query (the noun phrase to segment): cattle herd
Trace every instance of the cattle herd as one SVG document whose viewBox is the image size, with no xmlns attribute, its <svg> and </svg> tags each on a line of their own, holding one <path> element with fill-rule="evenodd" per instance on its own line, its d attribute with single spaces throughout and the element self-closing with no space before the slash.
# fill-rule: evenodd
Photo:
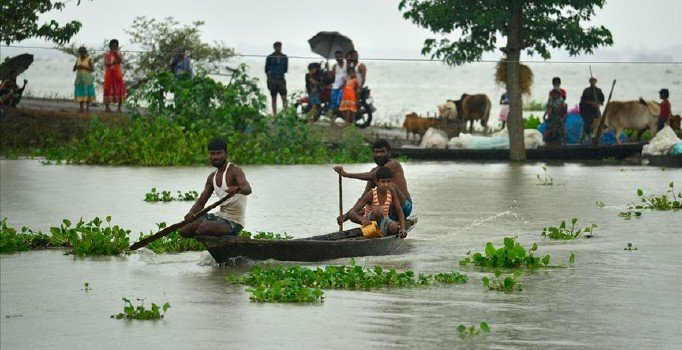
<svg viewBox="0 0 682 350">
<path fill-rule="evenodd" d="M 438 106 L 438 118 L 425 118 L 413 113 L 406 115 L 403 125 L 406 133 L 406 139 L 410 139 L 412 135 L 419 141 L 429 128 L 434 127 L 444 130 L 449 138 L 458 136 L 460 132 L 467 132 L 466 124 L 469 123 L 468 133 L 472 133 L 474 121 L 479 121 L 484 130 L 487 131 L 490 114 L 491 102 L 486 94 L 463 94 L 459 100 L 449 100 L 445 103 Z M 657 123 L 660 113 L 660 103 L 652 100 L 647 101 L 641 98 L 639 100 L 625 101 L 613 101 L 609 102 L 603 112 L 605 127 L 616 132 L 619 136 L 625 129 L 642 131 L 649 129 L 653 138 L 657 131 Z M 680 115 L 674 115 L 669 123 L 674 130 L 680 130 Z M 595 120 L 593 127 L 596 131 L 600 120 Z"/>
</svg>

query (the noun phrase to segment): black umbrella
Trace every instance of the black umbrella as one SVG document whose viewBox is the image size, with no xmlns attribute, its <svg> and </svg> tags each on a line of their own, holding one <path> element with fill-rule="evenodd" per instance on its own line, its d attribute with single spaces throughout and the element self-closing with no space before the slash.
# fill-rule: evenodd
<svg viewBox="0 0 682 350">
<path fill-rule="evenodd" d="M 344 54 L 353 48 L 353 43 L 349 38 L 335 31 L 323 31 L 318 33 L 308 40 L 312 51 L 328 59 L 333 59 L 335 51 L 340 50 L 344 52 Z"/>
<path fill-rule="evenodd" d="M 5 59 L 5 61 L 0 64 L 0 80 L 5 80 L 10 77 L 13 72 L 19 74 L 23 72 L 32 64 L 33 60 L 33 55 L 26 53 L 14 57 Z"/>
</svg>

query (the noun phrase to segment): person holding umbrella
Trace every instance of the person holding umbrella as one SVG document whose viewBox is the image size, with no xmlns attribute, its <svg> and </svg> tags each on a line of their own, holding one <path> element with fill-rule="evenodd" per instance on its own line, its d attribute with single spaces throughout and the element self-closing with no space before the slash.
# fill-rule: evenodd
<svg viewBox="0 0 682 350">
<path fill-rule="evenodd" d="M 283 109 L 287 109 L 287 92 L 285 75 L 288 71 L 288 57 L 282 53 L 282 43 L 278 41 L 273 44 L 274 52 L 266 57 L 265 72 L 267 76 L 267 87 L 270 92 L 272 103 L 271 101 L 273 115 L 275 115 L 277 111 L 277 105 L 276 98 L 278 93 L 282 100 Z"/>
<path fill-rule="evenodd" d="M 14 72 L 10 74 L 9 78 L 3 81 L 0 85 L 0 105 L 8 105 L 14 107 L 19 103 L 25 87 L 27 83 L 27 79 L 24 79 L 24 84 L 20 89 L 16 82 L 18 74 Z"/>
</svg>

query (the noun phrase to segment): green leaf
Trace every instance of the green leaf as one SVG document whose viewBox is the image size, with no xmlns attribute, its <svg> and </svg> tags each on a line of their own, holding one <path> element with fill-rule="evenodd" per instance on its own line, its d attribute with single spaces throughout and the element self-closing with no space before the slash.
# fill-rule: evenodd
<svg viewBox="0 0 682 350">
<path fill-rule="evenodd" d="M 575 255 L 572 251 L 569 258 L 569 263 L 574 263 L 575 261 Z"/>
<path fill-rule="evenodd" d="M 490 333 L 490 329 L 488 324 L 485 322 L 481 322 L 480 325 L 480 329 L 485 332 Z"/>
</svg>

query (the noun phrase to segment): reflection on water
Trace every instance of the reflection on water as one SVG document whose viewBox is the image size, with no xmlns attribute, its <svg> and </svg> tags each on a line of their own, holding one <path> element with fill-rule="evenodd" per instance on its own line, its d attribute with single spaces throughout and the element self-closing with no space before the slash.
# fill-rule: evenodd
<svg viewBox="0 0 682 350">
<path fill-rule="evenodd" d="M 0 256 L 0 348 L 111 348 L 115 347 L 216 348 L 453 348 L 675 348 L 682 340 L 679 272 L 682 267 L 679 257 L 681 212 L 645 212 L 640 220 L 625 221 L 616 214 L 636 199 L 635 190 L 640 187 L 647 193 L 662 193 L 670 180 L 682 183 L 682 171 L 648 167 L 563 165 L 547 167 L 557 186 L 537 186 L 536 174 L 541 173 L 540 164 L 529 165 L 452 163 L 406 163 L 405 168 L 419 221 L 402 255 L 358 258 L 358 265 L 412 270 L 426 274 L 460 269 L 469 276 L 469 284 L 371 291 L 325 291 L 325 302 L 315 305 L 251 304 L 244 287 L 225 284 L 226 275 L 246 272 L 254 263 L 245 260 L 228 267 L 217 267 L 204 251 L 172 255 L 155 255 L 143 250 L 125 257 L 74 258 L 59 251 L 34 252 Z M 136 232 L 155 229 L 154 222 L 178 222 L 190 207 L 190 203 L 145 203 L 142 198 L 151 188 L 186 191 L 201 188 L 209 168 L 161 168 L 41 166 L 38 161 L 1 161 L 0 166 L 0 214 L 13 226 L 27 226 L 45 231 L 65 218 L 73 219 L 112 215 L 113 222 Z M 254 191 L 247 210 L 247 230 L 285 232 L 298 237 L 334 231 L 338 207 L 337 178 L 329 166 L 244 166 Z M 482 251 L 487 240 L 499 244 L 506 235 L 516 235 L 524 247 L 538 242 L 538 254 L 551 254 L 553 264 L 565 267 L 526 272 L 520 277 L 525 291 L 512 294 L 485 291 L 480 280 L 491 273 L 472 267 L 460 268 L 457 262 L 469 252 Z M 157 322 L 126 322 L 109 319 L 109 315 L 122 311 L 121 297 L 145 298 L 145 304 L 170 302 L 167 319 Z M 575 217 L 580 225 L 599 224 L 594 238 L 564 242 L 548 241 L 539 235 L 542 228 Z M 456 326 L 477 324 L 485 320 L 492 328 L 490 336 L 459 339 Z M 358 181 L 344 180 L 344 208 L 349 208 L 365 186 Z M 622 250 L 630 241 L 640 250 L 631 252 Z M 351 165 L 349 171 L 365 170 L 370 165 Z M 576 264 L 567 264 L 572 251 L 576 254 Z M 92 291 L 82 291 L 84 281 L 90 284 Z M 607 204 L 603 209 L 595 206 L 596 200 Z M 327 263 L 347 264 L 346 258 Z"/>
</svg>

